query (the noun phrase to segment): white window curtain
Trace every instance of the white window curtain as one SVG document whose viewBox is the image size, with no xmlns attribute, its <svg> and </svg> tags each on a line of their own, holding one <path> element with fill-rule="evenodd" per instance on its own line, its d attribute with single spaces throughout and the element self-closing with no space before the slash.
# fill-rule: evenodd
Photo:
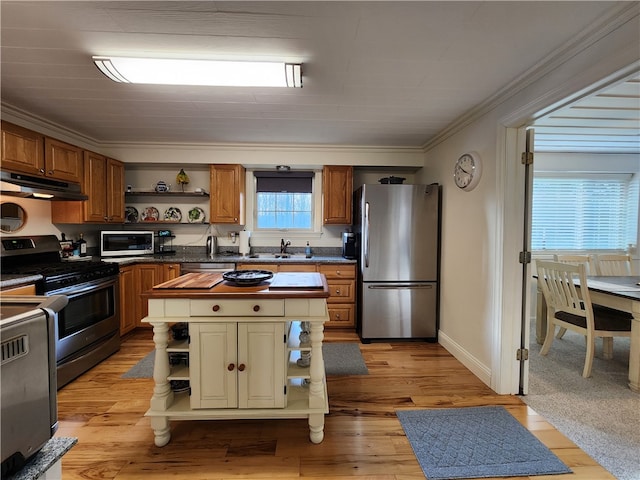
<svg viewBox="0 0 640 480">
<path fill-rule="evenodd" d="M 619 175 L 587 174 L 569 175 L 536 173 L 534 179 L 532 213 L 532 250 L 619 250 L 626 249 L 628 245 L 636 242 L 638 218 L 638 183 L 631 174 Z"/>
</svg>

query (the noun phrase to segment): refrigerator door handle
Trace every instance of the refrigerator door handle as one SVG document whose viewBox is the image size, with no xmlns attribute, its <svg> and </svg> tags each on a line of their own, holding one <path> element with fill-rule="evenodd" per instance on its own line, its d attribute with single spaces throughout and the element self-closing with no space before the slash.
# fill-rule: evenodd
<svg viewBox="0 0 640 480">
<path fill-rule="evenodd" d="M 365 209 L 364 213 L 365 217 L 364 222 L 364 233 L 363 231 L 364 237 L 363 241 L 364 247 L 364 254 L 365 268 L 369 267 L 369 243 L 370 213 L 370 206 L 369 202 L 365 202 Z"/>
<path fill-rule="evenodd" d="M 413 284 L 399 285 L 395 284 L 389 285 L 380 284 L 376 285 L 368 285 L 367 288 L 372 289 L 431 289 L 435 286 L 431 284 Z"/>
</svg>

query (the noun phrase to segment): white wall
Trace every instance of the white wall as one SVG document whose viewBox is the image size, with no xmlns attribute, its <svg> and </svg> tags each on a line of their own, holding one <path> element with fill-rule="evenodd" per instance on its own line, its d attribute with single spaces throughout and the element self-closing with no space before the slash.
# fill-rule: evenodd
<svg viewBox="0 0 640 480">
<path fill-rule="evenodd" d="M 516 146 L 515 132 L 504 127 L 519 127 L 532 123 L 536 115 L 547 107 L 579 91 L 586 93 L 590 86 L 609 76 L 627 75 L 640 69 L 638 15 L 636 10 L 633 19 L 622 23 L 608 34 L 578 48 L 552 70 L 537 72 L 538 77 L 503 101 L 490 106 L 474 118 L 465 120 L 428 146 L 422 176 L 430 181 L 437 181 L 443 185 L 442 278 L 440 324 L 440 342 L 479 377 L 499 393 L 517 393 L 518 365 L 515 359 L 516 341 L 519 337 L 521 276 L 522 267 L 518 262 L 518 252 L 522 243 L 524 169 L 520 164 L 520 153 Z M 483 159 L 482 180 L 475 190 L 468 192 L 459 190 L 453 183 L 453 164 L 460 155 L 471 150 L 477 151 Z"/>
</svg>

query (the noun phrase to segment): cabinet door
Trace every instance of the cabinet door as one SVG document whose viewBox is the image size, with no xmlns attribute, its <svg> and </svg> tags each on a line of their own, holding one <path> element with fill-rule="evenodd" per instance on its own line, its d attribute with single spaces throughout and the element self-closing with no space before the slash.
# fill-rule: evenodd
<svg viewBox="0 0 640 480">
<path fill-rule="evenodd" d="M 75 146 L 46 136 L 45 141 L 45 165 L 46 175 L 57 179 L 80 183 L 83 181 L 83 152 L 81 148 Z"/>
<path fill-rule="evenodd" d="M 210 198 L 210 223 L 244 224 L 245 195 L 245 169 L 241 165 L 231 164 L 218 164 L 216 165 L 211 165 L 210 174 L 211 189 Z"/>
<path fill-rule="evenodd" d="M 238 400 L 240 408 L 282 408 L 286 406 L 285 387 L 286 383 L 285 372 L 285 340 L 283 323 L 240 323 L 238 327 Z"/>
<path fill-rule="evenodd" d="M 148 301 L 140 296 L 141 293 L 150 289 L 155 285 L 162 283 L 162 264 L 146 264 L 143 263 L 135 265 L 136 277 L 136 298 L 137 310 L 136 326 L 149 326 L 151 325 L 141 323 L 141 319 L 148 315 Z"/>
<path fill-rule="evenodd" d="M 30 130 L 3 121 L 1 124 L 2 138 L 1 136 L 2 151 L 1 155 L 2 167 L 5 170 L 25 173 L 35 175 L 44 175 L 44 136 Z"/>
<path fill-rule="evenodd" d="M 353 168 L 350 166 L 325 166 L 323 169 L 323 224 L 351 224 L 352 222 Z"/>
<path fill-rule="evenodd" d="M 120 302 L 119 310 L 120 312 L 120 335 L 123 335 L 135 328 L 137 320 L 136 315 L 136 295 L 134 266 L 124 266 L 120 268 L 119 282 Z"/>
<path fill-rule="evenodd" d="M 181 265 L 178 263 L 171 263 L 167 264 L 163 264 L 162 268 L 163 270 L 162 282 L 167 282 L 165 281 L 171 280 L 180 276 L 181 274 Z"/>
<path fill-rule="evenodd" d="M 191 394 L 190 400 L 191 408 L 238 408 L 237 377 L 237 323 L 213 323 L 209 324 L 189 323 L 190 342 L 189 349 L 189 363 Z"/>
<path fill-rule="evenodd" d="M 124 164 L 120 161 L 108 158 L 106 161 L 106 213 L 107 221 L 111 223 L 124 223 L 125 220 L 124 215 L 125 204 L 124 195 Z"/>
<path fill-rule="evenodd" d="M 91 222 L 107 222 L 107 199 L 106 192 L 107 186 L 105 182 L 106 174 L 106 157 L 89 151 L 84 151 L 84 174 L 83 191 L 89 198 L 84 202 L 84 221 Z"/>
</svg>

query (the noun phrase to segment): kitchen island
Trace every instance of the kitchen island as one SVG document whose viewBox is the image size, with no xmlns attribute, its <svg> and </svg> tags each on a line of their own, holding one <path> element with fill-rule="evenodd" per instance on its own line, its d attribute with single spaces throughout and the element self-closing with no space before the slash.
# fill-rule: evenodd
<svg viewBox="0 0 640 480">
<path fill-rule="evenodd" d="M 252 419 L 307 418 L 312 443 L 320 443 L 324 436 L 324 415 L 329 412 L 322 349 L 324 323 L 329 320 L 326 300 L 329 294 L 326 278 L 321 273 L 277 273 L 274 277 L 254 286 L 240 286 L 222 279 L 222 273 L 208 274 L 188 274 L 156 286 L 142 295 L 148 300 L 149 314 L 142 321 L 153 326 L 155 349 L 154 377 L 155 387 L 146 416 L 150 417 L 156 445 L 160 447 L 170 442 L 170 420 Z M 169 335 L 171 324 L 187 323 L 189 336 Z M 187 361 L 174 361 L 187 356 Z"/>
</svg>

